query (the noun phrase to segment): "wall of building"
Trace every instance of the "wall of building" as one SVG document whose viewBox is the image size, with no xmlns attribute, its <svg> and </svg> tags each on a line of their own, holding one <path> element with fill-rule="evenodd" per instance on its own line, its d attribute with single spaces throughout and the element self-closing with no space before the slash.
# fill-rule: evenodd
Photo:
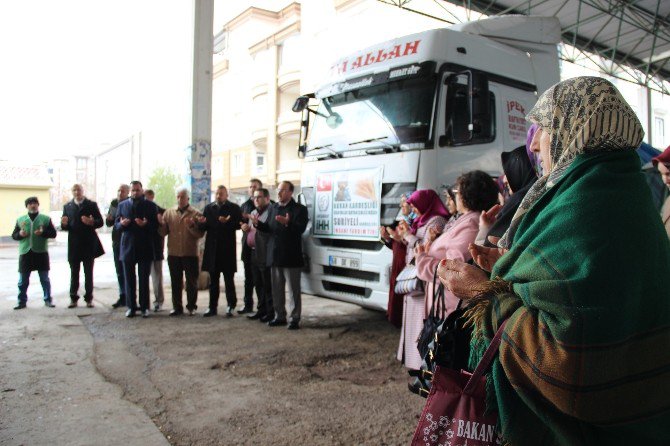
<svg viewBox="0 0 670 446">
<path fill-rule="evenodd" d="M 40 203 L 40 212 L 47 214 L 50 212 L 50 192 L 48 186 L 35 187 L 10 185 L 0 185 L 0 238 L 5 238 L 10 237 L 14 229 L 17 218 L 26 213 L 25 199 L 31 196 L 37 196 Z M 55 225 L 60 223 L 56 221 Z"/>
</svg>

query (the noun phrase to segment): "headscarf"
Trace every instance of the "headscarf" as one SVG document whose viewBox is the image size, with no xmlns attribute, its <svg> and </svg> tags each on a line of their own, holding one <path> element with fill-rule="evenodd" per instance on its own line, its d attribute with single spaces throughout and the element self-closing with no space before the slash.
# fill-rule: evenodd
<svg viewBox="0 0 670 446">
<path fill-rule="evenodd" d="M 617 89 L 606 79 L 597 77 L 583 76 L 566 80 L 554 85 L 542 94 L 526 118 L 550 134 L 550 151 L 552 166 L 544 166 L 544 174 L 530 189 L 513 217 L 510 227 L 500 241 L 498 246 L 508 249 L 511 245 L 510 230 L 513 234 L 523 216 L 542 195 L 560 180 L 578 155 L 586 153 L 605 152 L 636 149 L 642 140 L 644 132 L 638 118 Z"/>
<path fill-rule="evenodd" d="M 655 168 L 659 162 L 665 165 L 670 165 L 670 146 L 668 146 L 662 153 L 651 159 L 653 164 Z"/>
<path fill-rule="evenodd" d="M 441 216 L 447 219 L 451 216 L 450 215 L 439 195 L 432 189 L 416 190 L 407 200 L 407 203 L 415 207 L 421 212 L 421 216 L 414 219 L 410 228 L 412 234 L 415 234 L 418 229 L 427 224 L 430 219 L 436 216 Z"/>
<path fill-rule="evenodd" d="M 495 246 L 488 241 L 488 236 L 498 237 L 502 237 L 510 226 L 513 217 L 521 202 L 532 186 L 537 180 L 536 172 L 527 155 L 526 147 L 521 146 L 514 150 L 509 152 L 502 152 L 501 157 L 504 171 L 513 194 L 506 200 L 495 221 L 490 228 L 484 241 L 484 246 L 489 247 Z M 513 234 L 510 234 L 510 238 L 513 238 Z"/>
<path fill-rule="evenodd" d="M 531 149 L 531 144 L 536 133 L 538 128 L 539 128 L 537 124 L 533 123 L 527 131 L 526 150 L 529 159 L 536 172 L 537 177 L 542 177 L 542 167 L 540 163 L 540 157 L 535 153 Z"/>
<path fill-rule="evenodd" d="M 521 146 L 509 152 L 502 152 L 501 157 L 503 170 L 512 193 L 515 193 L 522 189 L 526 186 L 533 183 L 538 178 L 527 154 L 526 146 Z"/>
</svg>

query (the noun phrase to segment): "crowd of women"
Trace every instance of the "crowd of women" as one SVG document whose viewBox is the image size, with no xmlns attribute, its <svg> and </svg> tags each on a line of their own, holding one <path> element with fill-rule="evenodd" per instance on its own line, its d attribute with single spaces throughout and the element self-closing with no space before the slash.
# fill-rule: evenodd
<svg viewBox="0 0 670 446">
<path fill-rule="evenodd" d="M 498 414 L 498 430 L 505 445 L 537 445 L 670 444 L 670 293 L 662 280 L 670 274 L 670 244 L 644 178 L 636 150 L 645 134 L 634 112 L 609 81 L 595 77 L 580 77 L 563 81 L 543 93 L 527 117 L 531 124 L 526 145 L 501 155 L 507 194 L 483 171 L 466 172 L 445 190 L 445 201 L 434 190 L 418 190 L 403 200 L 400 216 L 394 225 L 382 228 L 382 238 L 393 253 L 388 309 L 389 320 L 402 329 L 397 356 L 409 372 L 409 389 L 420 394 L 422 384 L 417 374 L 426 360 L 416 346 L 427 318 L 435 312 L 434 298 L 442 302 L 437 307 L 442 319 L 464 307 L 463 321 L 472 331 L 467 351 L 470 371 L 477 365 L 499 327 L 502 341 L 496 357 L 487 373 L 487 407 Z"/>
</svg>

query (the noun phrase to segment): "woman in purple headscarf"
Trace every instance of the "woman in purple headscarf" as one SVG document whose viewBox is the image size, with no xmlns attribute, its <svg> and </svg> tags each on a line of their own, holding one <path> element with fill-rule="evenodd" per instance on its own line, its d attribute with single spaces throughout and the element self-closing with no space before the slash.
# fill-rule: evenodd
<svg viewBox="0 0 670 446">
<path fill-rule="evenodd" d="M 406 261 L 409 265 L 414 260 L 415 248 L 419 245 L 423 245 L 428 241 L 432 241 L 437 235 L 441 234 L 450 215 L 439 195 L 433 190 L 418 190 L 411 195 L 407 201 L 410 205 L 416 217 L 410 226 L 402 222 L 398 226 L 398 231 L 407 247 Z M 424 301 L 425 297 L 423 291 L 417 291 L 404 295 L 402 328 L 397 357 L 409 370 L 418 370 L 421 365 L 422 359 L 417 348 L 416 340 L 420 333 L 423 326 L 424 312 Z"/>
</svg>

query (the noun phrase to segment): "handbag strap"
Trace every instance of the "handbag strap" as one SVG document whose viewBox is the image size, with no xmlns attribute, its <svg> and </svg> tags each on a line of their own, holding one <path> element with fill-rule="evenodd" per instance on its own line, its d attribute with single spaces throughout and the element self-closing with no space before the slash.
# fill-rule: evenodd
<svg viewBox="0 0 670 446">
<path fill-rule="evenodd" d="M 492 362 L 499 348 L 502 339 L 502 335 L 507 322 L 507 318 L 500 326 L 490 344 L 470 378 L 467 384 L 463 390 L 463 393 L 469 394 L 473 392 L 475 388 L 479 383 L 481 378 Z"/>
<path fill-rule="evenodd" d="M 430 316 L 435 317 L 438 313 L 442 314 L 440 311 L 440 303 L 443 294 L 441 285 L 438 291 L 437 285 L 437 270 L 440 266 L 439 261 L 436 267 L 435 265 L 435 270 L 433 273 L 433 303 L 430 307 Z M 437 314 L 435 311 L 435 307 L 437 304 Z M 438 292 L 439 290 L 439 298 L 438 296 Z M 442 282 L 439 283 L 442 285 Z"/>
</svg>

